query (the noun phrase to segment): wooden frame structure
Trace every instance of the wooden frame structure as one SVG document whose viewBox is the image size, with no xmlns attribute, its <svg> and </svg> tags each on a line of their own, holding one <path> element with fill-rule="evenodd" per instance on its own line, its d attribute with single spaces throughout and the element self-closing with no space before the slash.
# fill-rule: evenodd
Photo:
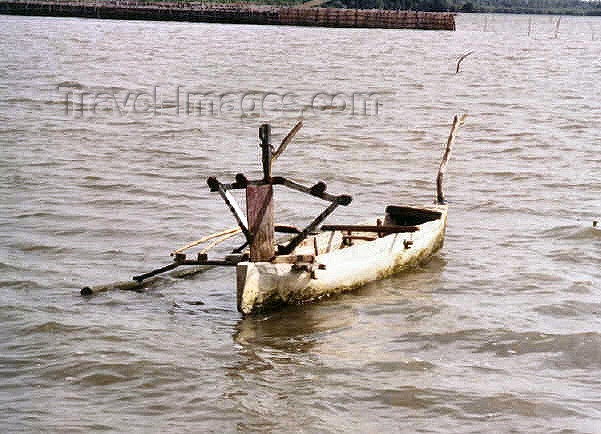
<svg viewBox="0 0 601 434">
<path fill-rule="evenodd" d="M 214 177 L 210 177 L 207 181 L 211 191 L 219 193 L 233 215 L 246 239 L 245 244 L 238 251 L 249 245 L 250 249 L 250 260 L 256 262 L 272 260 L 274 256 L 273 245 L 275 227 L 273 217 L 273 185 L 281 185 L 300 192 L 305 193 L 329 202 L 329 206 L 302 230 L 297 230 L 295 236 L 285 245 L 278 246 L 277 254 L 289 254 L 305 239 L 340 205 L 346 206 L 351 203 L 352 197 L 348 195 L 332 195 L 326 192 L 327 185 L 320 181 L 311 187 L 307 187 L 281 176 L 272 177 L 272 164 L 279 157 L 302 126 L 301 120 L 290 132 L 274 152 L 271 143 L 271 128 L 269 124 L 262 124 L 259 130 L 260 145 L 262 150 L 263 179 L 250 181 L 242 173 L 236 174 L 236 182 L 229 184 L 223 184 Z M 237 202 L 228 191 L 234 189 L 246 189 L 247 215 L 243 214 Z"/>
<path fill-rule="evenodd" d="M 172 263 L 146 273 L 134 276 L 133 280 L 140 284 L 145 280 L 170 271 L 182 265 L 195 266 L 234 266 L 243 260 L 254 262 L 265 262 L 274 261 L 280 255 L 289 255 L 340 205 L 346 206 L 351 203 L 352 197 L 348 195 L 333 195 L 326 192 L 327 185 L 320 181 L 311 187 L 307 187 L 281 176 L 272 176 L 272 164 L 283 152 L 302 126 L 302 121 L 299 121 L 283 140 L 276 151 L 271 144 L 271 126 L 263 123 L 259 129 L 260 146 L 262 151 L 262 160 L 263 178 L 256 180 L 249 180 L 241 172 L 235 176 L 235 182 L 230 184 L 222 183 L 215 177 L 208 177 L 207 183 L 211 191 L 219 193 L 239 226 L 200 239 L 170 253 L 174 258 Z M 330 203 L 325 210 L 321 213 L 302 230 L 288 226 L 274 225 L 273 185 L 280 185 L 321 199 Z M 224 258 L 217 260 L 209 260 L 207 253 L 209 249 L 240 233 L 244 234 L 245 242 Z M 246 216 L 230 191 L 243 188 L 246 193 L 246 204 L 247 211 Z M 200 252 L 195 259 L 187 259 L 185 250 L 213 239 L 211 244 Z M 279 245 L 274 249 L 276 231 L 295 235 L 284 245 Z M 89 295 L 95 291 L 86 286 L 82 291 L 82 295 Z M 249 246 L 249 254 L 240 254 Z"/>
<path fill-rule="evenodd" d="M 338 206 L 351 204 L 351 196 L 328 194 L 326 183 L 318 182 L 308 187 L 281 176 L 272 176 L 272 164 L 279 157 L 302 126 L 301 121 L 292 129 L 275 151 L 271 144 L 271 127 L 267 124 L 261 125 L 259 132 L 263 177 L 257 180 L 249 180 L 240 172 L 231 184 L 221 183 L 215 176 L 206 179 L 211 191 L 219 193 L 237 222 L 237 226 L 204 237 L 171 252 L 173 263 L 133 277 L 133 281 L 82 288 L 81 295 L 90 295 L 111 289 L 138 290 L 155 280 L 155 276 L 169 272 L 181 266 L 191 266 L 186 275 L 206 270 L 208 266 L 236 266 L 237 304 L 239 312 L 247 314 L 269 308 L 274 304 L 304 302 L 351 289 L 427 261 L 443 244 L 448 210 L 443 189 L 445 171 L 458 129 L 465 121 L 465 116 L 455 116 L 437 177 L 437 204 L 423 206 L 387 205 L 384 216 L 378 216 L 372 224 L 344 225 L 320 225 Z M 327 207 L 302 230 L 294 227 L 274 225 L 273 187 L 280 185 L 328 201 Z M 244 243 L 222 258 L 209 260 L 208 253 L 212 248 L 240 234 L 244 235 Z M 246 192 L 246 214 L 242 210 L 231 192 L 235 188 Z M 196 259 L 188 259 L 185 251 L 204 243 L 208 244 L 197 253 Z M 284 243 L 276 245 L 275 231 L 292 235 Z"/>
</svg>

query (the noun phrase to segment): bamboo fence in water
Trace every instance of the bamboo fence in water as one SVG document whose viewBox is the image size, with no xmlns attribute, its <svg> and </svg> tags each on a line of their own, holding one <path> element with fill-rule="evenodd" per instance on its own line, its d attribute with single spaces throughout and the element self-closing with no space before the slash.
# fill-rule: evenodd
<svg viewBox="0 0 601 434">
<path fill-rule="evenodd" d="M 0 0 L 0 13 L 18 15 L 62 16 L 97 18 L 174 21 L 207 22 L 246 24 L 308 26 L 358 28 L 381 28 L 443 30 L 455 30 L 454 13 L 420 12 L 416 11 L 347 9 L 335 8 L 282 7 L 277 6 L 242 4 L 217 4 L 177 2 L 154 2 L 107 0 L 90 1 Z"/>
</svg>

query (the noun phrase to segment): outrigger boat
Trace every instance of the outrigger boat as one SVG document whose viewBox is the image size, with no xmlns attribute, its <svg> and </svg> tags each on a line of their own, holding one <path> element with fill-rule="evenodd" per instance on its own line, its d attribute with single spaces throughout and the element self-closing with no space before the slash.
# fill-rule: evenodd
<svg viewBox="0 0 601 434">
<path fill-rule="evenodd" d="M 322 225 L 325 219 L 340 205 L 347 206 L 353 201 L 350 195 L 330 195 L 322 181 L 308 188 L 282 176 L 272 176 L 272 163 L 280 156 L 302 125 L 302 121 L 295 126 L 274 152 L 271 143 L 271 129 L 267 123 L 259 128 L 262 153 L 263 179 L 251 181 L 242 174 L 237 174 L 234 183 L 224 184 L 212 176 L 207 182 L 212 192 L 218 192 L 237 221 L 238 226 L 200 239 L 172 252 L 173 262 L 167 266 L 134 277 L 132 282 L 81 289 L 81 295 L 89 295 L 108 289 L 140 289 L 144 283 L 158 275 L 182 266 L 235 266 L 237 278 L 237 308 L 244 315 L 271 309 L 280 305 L 312 301 L 356 288 L 426 262 L 443 246 L 448 209 L 443 192 L 443 178 L 458 128 L 464 123 L 465 116 L 455 116 L 437 178 L 437 204 L 426 206 L 408 206 L 388 205 L 383 215 L 360 225 Z M 330 203 L 327 208 L 303 229 L 274 225 L 273 186 L 283 186 L 314 196 Z M 241 233 L 245 239 L 244 243 L 222 259 L 208 259 L 208 250 Z M 234 189 L 244 189 L 246 194 L 246 215 L 229 191 Z M 187 258 L 186 250 L 210 241 L 209 245 L 199 252 L 194 260 Z M 288 239 L 275 242 L 275 232 L 287 233 Z"/>
</svg>

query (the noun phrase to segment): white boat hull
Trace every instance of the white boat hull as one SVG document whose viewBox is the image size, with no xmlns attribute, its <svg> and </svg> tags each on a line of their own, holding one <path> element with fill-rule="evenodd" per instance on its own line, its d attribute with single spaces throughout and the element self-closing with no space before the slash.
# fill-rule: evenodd
<svg viewBox="0 0 601 434">
<path fill-rule="evenodd" d="M 448 209 L 446 205 L 427 206 L 428 210 L 441 212 L 440 218 L 418 225 L 419 231 L 412 232 L 393 233 L 371 241 L 360 241 L 349 247 L 339 248 L 343 235 L 340 231 L 325 232 L 317 236 L 317 254 L 313 264 L 261 262 L 242 262 L 237 265 L 237 298 L 238 310 L 244 314 L 248 314 L 283 304 L 307 302 L 318 298 L 343 292 L 365 285 L 369 282 L 382 279 L 425 262 L 443 245 L 446 226 Z M 294 255 L 299 255 L 315 253 L 315 241 L 311 238 L 295 250 Z"/>
</svg>

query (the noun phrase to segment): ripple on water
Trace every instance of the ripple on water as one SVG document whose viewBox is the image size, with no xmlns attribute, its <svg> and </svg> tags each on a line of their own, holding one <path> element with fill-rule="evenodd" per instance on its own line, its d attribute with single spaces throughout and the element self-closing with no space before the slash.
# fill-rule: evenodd
<svg viewBox="0 0 601 434">
<path fill-rule="evenodd" d="M 479 346 L 475 352 L 493 352 L 498 357 L 513 357 L 536 353 L 546 353 L 545 359 L 540 361 L 542 365 L 558 369 L 601 369 L 601 334 L 593 332 L 569 334 L 563 335 L 530 332 L 519 333 L 506 331 L 499 334 L 491 335 L 485 344 Z"/>
</svg>

